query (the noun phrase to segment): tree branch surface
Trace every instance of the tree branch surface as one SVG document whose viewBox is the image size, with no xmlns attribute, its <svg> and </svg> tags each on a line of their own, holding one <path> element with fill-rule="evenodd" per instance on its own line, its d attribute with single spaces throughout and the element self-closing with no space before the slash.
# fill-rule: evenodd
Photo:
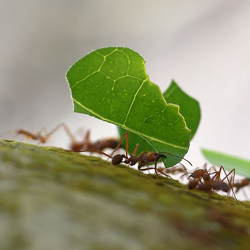
<svg viewBox="0 0 250 250">
<path fill-rule="evenodd" d="M 0 140 L 0 249 L 30 249 L 34 250 L 47 249 L 90 249 L 96 250 L 117 249 L 121 250 L 174 249 L 248 249 L 250 240 L 250 202 L 238 202 L 234 198 L 222 196 L 214 193 L 210 194 L 197 190 L 191 190 L 177 181 L 162 176 L 157 179 L 155 175 L 147 175 L 124 165 L 114 166 L 110 163 L 97 157 L 83 155 L 52 147 L 41 147 L 29 144 L 7 140 Z"/>
</svg>

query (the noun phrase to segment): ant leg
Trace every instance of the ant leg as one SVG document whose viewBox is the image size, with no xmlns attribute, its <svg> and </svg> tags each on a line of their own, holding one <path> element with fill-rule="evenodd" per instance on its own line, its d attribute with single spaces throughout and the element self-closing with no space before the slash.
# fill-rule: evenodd
<svg viewBox="0 0 250 250">
<path fill-rule="evenodd" d="M 126 160 L 123 162 L 130 165 L 131 166 L 135 165 L 139 160 L 140 162 L 142 158 L 146 153 L 146 151 L 145 151 L 140 155 L 137 157 L 135 156 L 139 147 L 139 144 L 137 144 L 133 154 L 129 156 L 131 157 L 128 158 L 126 153 Z M 145 165 L 140 165 L 142 166 L 146 165 L 144 164 Z"/>
<path fill-rule="evenodd" d="M 145 155 L 145 153 L 148 158 L 148 154 L 147 156 L 146 151 L 144 151 L 141 155 L 136 158 L 137 163 L 139 161 L 140 163 L 138 165 L 138 170 L 141 170 L 141 167 L 142 167 L 146 165 L 148 167 L 143 169 L 142 170 L 142 171 L 147 170 L 149 170 L 154 169 L 155 171 L 156 176 L 157 174 L 157 180 L 158 178 L 157 163 L 157 162 L 159 158 L 156 160 L 155 161 L 155 167 L 153 168 L 149 167 L 148 164 L 150 161 L 145 161 L 143 162 L 141 161 L 142 159 Z M 136 152 L 138 148 L 139 147 L 136 147 Z M 139 146 L 139 144 L 136 145 Z M 152 161 L 150 162 L 154 162 L 153 161 Z"/>
<path fill-rule="evenodd" d="M 102 154 L 108 157 L 107 162 L 111 157 L 112 159 L 112 163 L 113 165 L 117 165 L 121 163 L 124 158 L 127 159 L 123 162 L 125 163 L 128 163 L 127 164 L 131 162 L 130 160 L 127 162 L 125 161 L 129 159 L 128 156 L 128 144 L 129 134 L 130 133 L 126 132 L 118 144 L 110 155 L 106 154 L 103 152 L 99 150 L 88 148 L 85 150 L 79 150 L 74 152 L 86 152 L 86 151 L 90 152 L 94 152 Z M 113 155 L 119 148 L 120 148 L 121 144 L 125 138 L 126 136 L 126 155 L 122 154 L 115 155 L 113 158 Z M 86 142 L 85 141 L 85 145 L 87 141 L 88 143 L 88 139 L 89 135 L 88 132 L 85 138 Z M 136 148 L 135 152 L 135 154 L 137 150 Z M 69 132 L 68 134 L 70 134 Z"/>
<path fill-rule="evenodd" d="M 218 173 L 218 172 L 214 165 L 207 170 L 207 171 L 209 174 L 209 176 L 213 175 L 214 173 L 214 175 L 211 179 L 217 178 L 216 177 Z M 215 171 L 211 173 L 211 170 Z M 204 166 L 207 165 L 206 163 Z"/>
<path fill-rule="evenodd" d="M 217 172 L 216 168 L 215 171 L 216 172 L 210 173 L 210 175 L 215 174 L 212 179 L 212 180 L 219 181 L 220 179 L 222 167 L 222 165 Z M 224 180 L 223 178 L 222 182 Z"/>
<path fill-rule="evenodd" d="M 159 173 L 169 178 L 173 179 L 171 176 L 165 173 L 164 174 L 164 170 L 167 168 L 163 167 L 158 167 L 157 170 Z"/>
<path fill-rule="evenodd" d="M 156 176 L 157 174 L 157 178 L 158 180 L 158 175 L 159 177 L 157 170 L 157 161 L 155 161 L 155 169 L 154 167 L 155 171 Z"/>
<path fill-rule="evenodd" d="M 52 132 L 47 133 L 45 137 L 44 135 L 45 140 L 44 142 L 48 140 L 52 135 L 53 134 L 61 127 L 63 127 L 70 137 L 70 135 L 71 133 L 67 125 L 63 123 L 60 124 L 55 127 L 55 128 L 50 131 Z M 43 134 L 42 133 L 45 129 L 44 127 L 41 131 L 40 133 L 39 131 L 39 135 Z M 73 138 L 73 135 L 72 136 Z"/>
<path fill-rule="evenodd" d="M 103 154 L 107 156 L 108 156 L 107 162 L 108 160 L 108 159 L 112 158 L 114 153 L 120 148 L 121 144 L 125 138 L 126 136 L 126 154 L 125 158 L 128 159 L 128 140 L 129 134 L 130 133 L 126 132 L 116 147 L 110 155 L 108 155 L 102 152 L 103 151 L 95 150 L 86 150 L 90 152 L 95 152 Z"/>
<path fill-rule="evenodd" d="M 182 169 L 183 169 L 184 174 L 181 175 L 180 178 L 181 179 L 185 176 L 189 175 L 188 174 L 187 169 L 182 163 L 178 163 L 180 164 Z"/>
<path fill-rule="evenodd" d="M 42 128 L 40 132 L 38 132 L 36 136 L 37 138 L 40 142 L 40 143 L 44 144 L 48 139 L 50 136 L 50 134 L 47 134 L 47 130 L 45 126 L 44 128 Z M 44 137 L 43 135 L 44 133 Z M 35 132 L 34 133 L 35 135 Z M 39 145 L 39 142 L 38 143 Z"/>
<path fill-rule="evenodd" d="M 133 155 L 131 155 L 131 157 L 124 161 L 124 163 L 129 164 L 131 165 L 129 166 L 132 166 L 136 164 L 138 162 L 139 162 L 138 166 L 138 170 L 141 170 L 139 169 L 147 164 L 147 162 L 142 162 L 142 158 L 146 156 L 144 155 L 147 155 L 146 151 L 142 152 L 137 158 L 135 155 L 138 149 L 139 145 L 138 143 L 137 145 Z"/>
<path fill-rule="evenodd" d="M 230 188 L 230 190 L 232 190 L 233 195 L 236 200 L 237 200 L 235 193 L 233 189 L 235 177 L 235 169 L 232 169 L 226 176 L 223 180 L 226 178 L 227 178 Z M 231 182 L 228 177 L 231 173 L 232 174 L 234 175 L 231 177 Z M 226 174 L 224 167 L 223 170 L 225 173 Z"/>
<path fill-rule="evenodd" d="M 59 124 L 58 127 L 54 129 L 55 132 L 55 129 L 56 129 L 60 126 L 62 126 L 67 134 L 70 138 L 73 145 L 77 144 L 77 142 L 74 136 L 69 128 L 66 124 L 62 123 L 63 124 Z M 51 132 L 52 134 L 52 131 Z"/>
<path fill-rule="evenodd" d="M 222 168 L 223 172 L 224 170 L 225 176 L 222 180 L 223 182 L 226 178 L 230 187 L 228 195 L 229 195 L 231 189 L 233 194 L 233 195 L 236 200 L 238 201 L 238 199 L 236 197 L 235 193 L 233 189 L 235 176 L 235 169 L 233 169 L 227 174 L 223 166 L 221 166 L 219 172 L 220 173 Z M 232 178 L 233 186 L 232 184 L 228 177 L 229 177 L 230 173 L 231 175 L 233 172 L 233 176 Z"/>
<path fill-rule="evenodd" d="M 110 156 L 111 156 L 110 159 L 116 151 L 120 148 L 121 144 L 125 138 L 126 136 L 126 159 L 128 159 L 128 148 L 129 136 L 129 132 L 126 132 L 116 147 L 113 151 Z"/>
<path fill-rule="evenodd" d="M 150 161 L 149 162 L 147 158 L 147 161 L 142 161 L 142 158 L 146 156 L 144 155 L 148 156 L 145 150 L 143 153 L 142 151 L 142 154 L 137 157 L 136 156 L 133 162 L 132 160 L 130 165 L 133 165 L 137 163 L 135 162 L 141 162 L 138 165 L 138 170 L 142 171 L 154 169 L 157 176 L 157 180 L 158 179 L 157 162 L 157 160 L 153 161 L 155 162 L 155 167 L 153 168 L 148 166 L 148 164 Z M 135 150 L 135 154 L 136 153 L 139 146 L 139 144 L 137 144 L 137 146 Z M 141 168 L 145 166 L 146 164 L 147 168 L 143 168 L 143 169 Z"/>
<path fill-rule="evenodd" d="M 46 140 L 62 126 L 66 133 L 69 137 L 71 141 L 70 149 L 76 152 L 81 152 L 82 149 L 88 149 L 88 148 L 91 143 L 89 137 L 90 139 L 90 131 L 88 130 L 84 138 L 83 142 L 81 142 L 79 143 L 75 138 L 75 137 L 69 128 L 65 123 L 61 123 L 56 127 L 49 133 L 47 135 Z"/>
<path fill-rule="evenodd" d="M 84 139 L 84 143 L 82 144 L 86 144 L 86 147 L 87 149 L 91 147 L 90 134 L 90 130 L 88 130 L 86 134 Z"/>
<path fill-rule="evenodd" d="M 91 143 L 89 137 L 90 139 L 90 131 L 88 130 L 85 136 L 83 141 L 82 142 L 78 142 L 75 138 L 75 137 L 72 133 L 68 126 L 65 124 L 64 123 L 60 124 L 57 128 L 55 128 L 53 132 L 61 126 L 62 126 L 69 137 L 71 141 L 70 149 L 76 152 L 81 152 L 82 150 L 86 150 L 90 147 Z"/>
<path fill-rule="evenodd" d="M 148 167 L 147 165 L 147 168 L 141 168 L 145 166 L 145 165 L 141 166 L 138 166 L 138 170 L 141 171 L 152 170 L 156 168 L 153 167 Z M 157 173 L 157 175 L 158 175 L 158 174 Z"/>
<path fill-rule="evenodd" d="M 42 129 L 41 132 L 36 134 L 37 133 L 30 132 L 24 129 L 14 129 L 16 130 L 12 130 L 1 133 L 0 137 L 1 136 L 7 134 L 16 133 L 16 134 L 13 139 L 15 140 L 19 137 L 23 135 L 25 139 L 29 140 L 33 139 L 31 140 L 38 140 L 43 143 L 44 137 L 40 134 L 44 131 Z"/>
<path fill-rule="evenodd" d="M 139 144 L 137 144 L 135 149 L 132 155 L 135 156 L 138 150 L 139 146 Z M 143 154 L 142 153 L 142 155 L 143 155 Z"/>
<path fill-rule="evenodd" d="M 51 132 L 46 134 L 46 128 L 43 128 L 40 132 L 36 133 L 32 133 L 28 131 L 21 129 L 12 131 L 17 133 L 17 136 L 15 138 L 23 134 L 27 139 L 38 140 L 42 143 L 44 144 L 54 132 L 55 132 L 62 126 L 67 126 L 64 124 L 59 124 L 58 126 L 54 128 Z M 44 137 L 43 135 L 44 133 Z"/>
<path fill-rule="evenodd" d="M 25 130 L 22 129 L 18 130 L 14 130 L 12 131 L 17 133 L 13 139 L 15 140 L 18 139 L 22 134 L 27 140 L 31 140 L 31 139 L 35 140 L 37 139 L 35 135 L 30 132 L 29 132 Z"/>
</svg>

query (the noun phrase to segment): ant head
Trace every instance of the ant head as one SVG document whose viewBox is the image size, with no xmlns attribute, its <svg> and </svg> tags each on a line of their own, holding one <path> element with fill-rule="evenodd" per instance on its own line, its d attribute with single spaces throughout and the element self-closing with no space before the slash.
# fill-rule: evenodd
<svg viewBox="0 0 250 250">
<path fill-rule="evenodd" d="M 160 153 L 158 154 L 159 158 L 167 158 L 167 156 L 163 154 Z"/>
</svg>

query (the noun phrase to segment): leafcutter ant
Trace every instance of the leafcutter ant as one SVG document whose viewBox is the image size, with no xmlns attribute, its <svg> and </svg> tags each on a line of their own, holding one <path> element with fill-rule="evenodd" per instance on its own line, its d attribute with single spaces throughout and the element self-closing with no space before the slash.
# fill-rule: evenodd
<svg viewBox="0 0 250 250">
<path fill-rule="evenodd" d="M 218 191 L 220 190 L 227 193 L 229 195 L 230 190 L 232 190 L 235 199 L 237 200 L 233 190 L 235 174 L 235 169 L 232 170 L 227 174 L 223 166 L 221 166 L 219 170 L 214 172 L 213 173 L 209 173 L 207 169 L 199 169 L 194 171 L 188 178 L 192 177 L 194 179 L 189 181 L 188 185 L 189 189 L 193 189 L 197 187 L 200 190 L 207 192 Z M 221 178 L 221 173 L 223 169 L 225 176 L 222 180 Z M 229 176 L 232 174 L 231 180 L 229 180 Z M 215 174 L 214 175 L 211 179 L 211 174 Z M 226 178 L 228 183 L 224 182 Z"/>
<path fill-rule="evenodd" d="M 28 131 L 24 129 L 18 129 L 5 132 L 0 135 L 1 136 L 5 134 L 9 134 L 14 133 L 16 134 L 14 138 L 15 139 L 16 139 L 20 136 L 23 135 L 26 139 L 31 140 L 36 140 L 43 144 L 47 142 L 47 141 L 51 136 L 53 134 L 62 126 L 67 126 L 64 124 L 59 124 L 58 126 L 53 129 L 50 133 L 46 133 L 46 128 L 43 128 L 40 132 L 36 133 L 33 133 Z"/>
<path fill-rule="evenodd" d="M 138 163 L 138 170 L 142 171 L 154 169 L 157 176 L 158 178 L 157 167 L 157 162 L 162 158 L 167 158 L 166 154 L 167 155 L 177 157 L 183 159 L 189 163 L 192 167 L 192 165 L 189 161 L 182 157 L 170 154 L 171 153 L 163 152 L 157 152 L 147 153 L 146 151 L 142 152 L 139 156 L 136 156 L 139 147 L 138 143 L 133 153 L 129 158 L 128 156 L 128 150 L 129 134 L 130 133 L 126 132 L 112 153 L 109 155 L 99 150 L 84 150 L 87 151 L 92 152 L 96 152 L 104 155 L 108 157 L 108 159 L 111 158 L 111 162 L 113 165 L 117 165 L 121 163 L 124 163 L 129 165 L 132 166 Z M 121 144 L 125 138 L 126 136 L 126 154 L 118 154 L 114 156 L 112 155 L 120 148 Z M 154 167 L 149 167 L 149 163 L 155 163 Z"/>
<path fill-rule="evenodd" d="M 239 190 L 242 189 L 243 189 L 244 196 L 247 198 L 248 198 L 246 194 L 247 193 L 245 193 L 243 188 L 249 185 L 250 183 L 250 178 L 245 178 L 241 180 L 235 183 L 234 183 L 233 187 L 237 188 L 236 189 L 235 191 L 237 194 Z"/>
<path fill-rule="evenodd" d="M 176 174 L 183 173 L 181 177 L 182 178 L 183 176 L 187 176 L 188 172 L 187 174 L 187 170 L 186 168 L 183 164 L 179 163 L 180 165 L 175 166 L 168 168 L 162 167 L 158 167 L 157 170 L 159 173 L 167 177 L 170 177 L 169 174 Z"/>
<path fill-rule="evenodd" d="M 20 129 L 9 131 L 1 134 L 17 133 L 14 139 L 22 135 L 27 139 L 30 140 L 36 140 L 43 144 L 47 142 L 50 137 L 61 127 L 64 129 L 71 140 L 70 150 L 74 151 L 89 150 L 102 150 L 106 148 L 108 148 L 115 149 L 119 142 L 117 139 L 110 138 L 108 139 L 99 140 L 93 143 L 90 140 L 90 131 L 88 130 L 82 142 L 77 141 L 72 133 L 66 124 L 62 123 L 55 127 L 50 133 L 46 133 L 46 129 L 44 127 L 40 132 L 36 133 L 33 133 L 23 129 Z"/>
<path fill-rule="evenodd" d="M 195 179 L 198 179 L 200 183 L 201 182 L 203 178 L 203 181 L 206 181 L 210 179 L 210 175 L 215 174 L 218 172 L 213 165 L 208 171 L 207 169 L 207 165 L 205 162 L 203 169 L 197 169 L 192 172 L 188 178 L 189 179 L 191 177 Z M 214 171 L 215 172 L 209 173 L 209 172 L 212 168 Z"/>
<path fill-rule="evenodd" d="M 82 142 L 77 141 L 66 124 L 63 124 L 65 130 L 71 140 L 70 150 L 75 151 L 73 152 L 84 151 L 91 151 L 91 150 L 95 151 L 99 151 L 103 150 L 107 148 L 115 149 L 117 146 L 119 142 L 119 140 L 113 138 L 103 139 L 92 143 L 90 140 L 90 131 L 88 130 Z"/>
<path fill-rule="evenodd" d="M 235 193 L 236 191 L 236 193 L 242 188 L 250 184 L 250 178 L 245 178 L 243 179 L 239 182 L 234 183 L 233 187 L 237 188 L 236 189 Z"/>
</svg>

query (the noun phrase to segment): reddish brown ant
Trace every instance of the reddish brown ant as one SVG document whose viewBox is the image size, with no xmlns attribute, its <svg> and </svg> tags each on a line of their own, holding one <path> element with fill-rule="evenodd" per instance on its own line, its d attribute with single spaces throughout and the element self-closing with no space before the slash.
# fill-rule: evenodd
<svg viewBox="0 0 250 250">
<path fill-rule="evenodd" d="M 117 139 L 111 139 L 113 138 L 107 139 L 99 140 L 93 143 L 90 140 L 90 131 L 88 130 L 82 142 L 78 142 L 75 138 L 66 124 L 62 123 L 55 127 L 50 133 L 46 133 L 46 129 L 44 127 L 40 132 L 36 133 L 32 133 L 28 131 L 23 129 L 20 129 L 9 131 L 1 134 L 12 133 L 16 133 L 16 134 L 15 138 L 20 137 L 18 136 L 24 135 L 26 139 L 31 140 L 37 140 L 42 144 L 46 143 L 51 136 L 53 134 L 62 126 L 70 138 L 71 140 L 70 150 L 74 151 L 89 150 L 102 150 L 106 148 L 110 148 L 115 149 L 119 142 Z"/>
<path fill-rule="evenodd" d="M 220 190 L 229 194 L 230 190 L 232 190 L 234 197 L 237 201 L 235 194 L 233 190 L 235 175 L 235 169 L 233 169 L 227 174 L 224 167 L 222 165 L 219 170 L 219 171 L 216 172 L 214 178 L 213 176 L 213 181 L 212 188 L 215 190 Z M 221 172 L 223 170 L 225 177 L 224 178 L 220 180 Z M 228 183 L 226 183 L 224 181 L 226 178 Z M 232 175 L 230 179 L 229 181 L 229 178 L 230 175 Z"/>
<path fill-rule="evenodd" d="M 2 136 L 4 134 L 16 133 L 15 137 L 13 138 L 15 139 L 20 136 L 23 135 L 26 139 L 31 140 L 37 140 L 41 143 L 43 144 L 46 143 L 46 142 L 52 134 L 56 132 L 61 126 L 64 126 L 64 124 L 59 124 L 58 126 L 53 129 L 50 133 L 46 133 L 46 128 L 43 128 L 40 132 L 36 133 L 33 133 L 23 129 L 18 129 L 5 132 L 0 135 Z"/>
<path fill-rule="evenodd" d="M 65 130 L 71 140 L 70 150 L 77 152 L 80 151 L 89 151 L 93 150 L 94 151 L 103 150 L 107 148 L 115 149 L 117 146 L 119 142 L 117 139 L 111 138 L 99 140 L 93 143 L 90 140 L 90 131 L 88 130 L 82 142 L 78 142 L 75 138 L 66 124 L 63 124 Z"/>
<path fill-rule="evenodd" d="M 157 167 L 157 162 L 162 158 L 168 158 L 165 154 L 183 159 L 189 163 L 192 167 L 192 165 L 189 161 L 182 157 L 170 154 L 171 153 L 163 152 L 158 152 L 160 153 L 155 152 L 151 153 L 147 153 L 146 151 L 142 152 L 139 156 L 136 156 L 139 147 L 138 143 L 133 153 L 129 158 L 128 155 L 128 148 L 129 134 L 130 133 L 126 132 L 112 153 L 109 155 L 99 150 L 84 150 L 87 151 L 100 153 L 110 158 L 112 158 L 111 162 L 113 165 L 117 165 L 121 163 L 124 163 L 129 165 L 132 166 L 138 163 L 138 170 L 142 171 L 154 169 L 157 176 L 158 178 Z M 126 154 L 118 154 L 114 156 L 112 155 L 120 148 L 121 144 L 125 138 L 126 136 Z M 155 163 L 155 167 L 149 167 L 148 164 L 151 163 Z"/>
<path fill-rule="evenodd" d="M 234 183 L 233 187 L 237 188 L 236 189 L 235 191 L 237 194 L 239 190 L 242 189 L 243 189 L 244 196 L 247 198 L 248 198 L 243 188 L 249 185 L 250 183 L 250 178 L 245 178 L 241 180 L 235 183 Z"/>
<path fill-rule="evenodd" d="M 210 173 L 205 169 L 199 169 L 194 171 L 189 177 L 190 178 L 191 177 L 195 179 L 189 181 L 188 185 L 189 189 L 193 189 L 197 187 L 200 190 L 208 192 L 212 192 L 213 190 L 218 191 L 220 190 L 229 194 L 230 190 L 232 190 L 235 199 L 237 200 L 233 190 L 235 174 L 235 169 L 231 170 L 227 175 L 223 166 L 221 166 L 219 170 L 212 173 Z M 220 179 L 222 169 L 224 171 L 225 175 L 224 179 Z M 233 176 L 230 181 L 228 177 L 232 174 L 233 174 Z M 227 179 L 228 183 L 228 184 L 223 180 Z M 212 178 L 210 177 L 213 173 L 214 175 Z"/>
<path fill-rule="evenodd" d="M 167 176 L 165 177 L 170 177 L 169 174 L 177 174 L 182 173 L 184 174 L 180 177 L 187 176 L 188 172 L 187 174 L 187 170 L 186 168 L 183 164 L 179 163 L 181 165 L 179 166 L 175 166 L 168 168 L 163 167 L 159 167 L 158 166 L 157 171 L 163 175 Z"/>
<path fill-rule="evenodd" d="M 215 167 L 213 165 L 208 171 L 207 169 L 207 165 L 205 162 L 203 169 L 197 169 L 193 171 L 188 178 L 189 179 L 191 177 L 195 179 L 198 179 L 200 183 L 201 182 L 203 178 L 203 181 L 206 181 L 210 179 L 210 175 L 215 174 L 219 171 L 216 171 Z M 214 171 L 213 173 L 209 173 L 209 172 L 212 168 Z"/>
<path fill-rule="evenodd" d="M 247 178 L 243 179 L 239 182 L 234 183 L 233 187 L 237 188 L 236 189 L 235 193 L 236 191 L 236 193 L 241 189 L 246 186 L 250 184 L 250 178 Z"/>
<path fill-rule="evenodd" d="M 193 189 L 197 187 L 199 183 L 199 180 L 195 179 L 193 180 L 189 180 L 188 184 L 188 188 L 191 189 Z"/>
<path fill-rule="evenodd" d="M 220 191 L 218 190 L 220 190 L 224 192 L 228 193 L 230 189 L 228 184 L 220 180 L 217 180 L 209 179 L 207 182 L 201 183 L 198 185 L 198 189 L 204 191 L 208 192 L 212 192 L 212 190 Z"/>
<path fill-rule="evenodd" d="M 194 171 L 188 178 L 193 177 L 191 178 L 198 179 L 201 183 L 202 178 L 204 181 L 208 181 L 210 179 L 210 175 L 207 170 L 208 169 L 198 169 Z"/>
</svg>

